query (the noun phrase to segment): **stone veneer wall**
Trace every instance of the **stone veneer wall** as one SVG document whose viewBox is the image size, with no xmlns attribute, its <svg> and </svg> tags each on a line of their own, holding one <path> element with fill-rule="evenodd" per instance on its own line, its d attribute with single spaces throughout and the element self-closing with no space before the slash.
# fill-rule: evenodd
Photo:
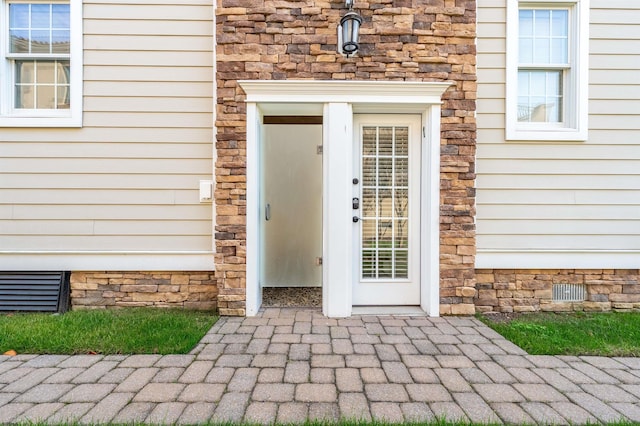
<svg viewBox="0 0 640 426">
<path fill-rule="evenodd" d="M 475 238 L 475 151 L 476 129 L 475 115 L 476 83 L 476 7 L 475 0 L 380 0 L 356 1 L 354 8 L 364 19 L 361 29 L 360 50 L 357 56 L 348 58 L 336 53 L 336 27 L 346 11 L 343 0 L 327 1 L 304 0 L 292 2 L 268 0 L 217 0 L 216 20 L 217 58 L 217 149 L 215 201 L 217 210 L 216 241 L 216 275 L 219 286 L 218 304 L 221 315 L 245 315 L 245 291 L 246 233 L 245 229 L 246 157 L 246 135 L 244 94 L 236 81 L 243 79 L 281 80 L 285 79 L 454 81 L 455 85 L 444 94 L 442 110 L 441 165 L 441 314 L 470 314 L 474 312 L 475 281 L 474 272 Z"/>
<path fill-rule="evenodd" d="M 577 311 L 640 310 L 640 269 L 628 270 L 602 269 L 594 270 L 567 269 L 555 270 L 520 270 L 480 269 L 476 271 L 478 296 L 475 300 L 477 312 L 490 312 Z M 552 298 L 552 285 L 561 283 L 572 284 L 585 284 L 587 292 L 587 300 L 583 302 L 571 302 L 553 303 Z"/>
<path fill-rule="evenodd" d="M 141 306 L 166 307 L 175 307 L 204 310 L 217 309 L 217 289 L 216 280 L 213 272 L 202 272 L 72 272 L 70 280 L 72 309 L 91 309 Z"/>
</svg>

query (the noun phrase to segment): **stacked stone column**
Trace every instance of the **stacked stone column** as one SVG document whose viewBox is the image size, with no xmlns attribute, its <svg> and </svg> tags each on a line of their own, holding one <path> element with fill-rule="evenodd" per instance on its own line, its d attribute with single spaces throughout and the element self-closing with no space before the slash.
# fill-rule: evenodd
<svg viewBox="0 0 640 426">
<path fill-rule="evenodd" d="M 446 314 L 470 314 L 474 312 L 475 281 L 474 266 L 475 244 L 475 101 L 476 97 L 475 0 L 376 0 L 356 2 L 354 7 L 364 20 L 361 28 L 360 49 L 357 55 L 347 58 L 337 53 L 337 26 L 342 15 L 346 12 L 343 1 L 324 1 L 306 0 L 291 2 L 268 0 L 218 0 L 216 9 L 217 151 L 215 200 L 217 209 L 216 244 L 216 275 L 219 286 L 218 306 L 222 315 L 245 315 L 246 259 L 246 115 L 243 92 L 236 81 L 244 79 L 279 80 L 283 79 L 449 81 L 455 84 L 444 94 L 442 107 L 440 232 L 441 244 L 441 313 Z"/>
</svg>

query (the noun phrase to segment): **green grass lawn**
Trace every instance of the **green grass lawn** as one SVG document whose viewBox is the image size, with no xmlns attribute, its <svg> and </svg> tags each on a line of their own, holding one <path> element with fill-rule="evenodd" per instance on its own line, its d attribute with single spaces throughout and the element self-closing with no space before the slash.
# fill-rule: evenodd
<svg viewBox="0 0 640 426">
<path fill-rule="evenodd" d="M 543 313 L 522 314 L 509 321 L 494 321 L 487 315 L 478 317 L 496 331 L 531 354 L 564 355 L 630 356 L 640 356 L 640 313 L 619 313 L 615 312 L 607 313 L 586 313 L 579 312 L 565 314 Z"/>
<path fill-rule="evenodd" d="M 0 314 L 0 354 L 10 350 L 25 354 L 185 354 L 192 349 L 217 320 L 217 316 L 209 312 L 174 309 L 128 308 L 113 310 L 90 310 L 72 311 L 62 314 L 26 313 Z"/>
</svg>

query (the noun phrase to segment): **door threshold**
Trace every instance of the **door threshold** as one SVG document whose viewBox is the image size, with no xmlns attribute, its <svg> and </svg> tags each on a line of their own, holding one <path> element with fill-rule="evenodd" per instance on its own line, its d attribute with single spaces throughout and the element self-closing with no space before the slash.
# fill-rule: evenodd
<svg viewBox="0 0 640 426">
<path fill-rule="evenodd" d="M 427 313 L 418 306 L 352 306 L 352 315 L 389 315 L 412 316 L 427 316 Z"/>
</svg>

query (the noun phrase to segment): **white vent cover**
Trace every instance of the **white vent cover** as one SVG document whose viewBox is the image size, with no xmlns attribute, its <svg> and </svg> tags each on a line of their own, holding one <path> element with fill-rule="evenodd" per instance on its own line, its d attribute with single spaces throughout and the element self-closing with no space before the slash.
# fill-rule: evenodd
<svg viewBox="0 0 640 426">
<path fill-rule="evenodd" d="M 552 294 L 553 302 L 580 302 L 586 300 L 586 286 L 582 284 L 570 284 L 563 283 L 559 284 L 554 284 L 552 288 Z"/>
</svg>

